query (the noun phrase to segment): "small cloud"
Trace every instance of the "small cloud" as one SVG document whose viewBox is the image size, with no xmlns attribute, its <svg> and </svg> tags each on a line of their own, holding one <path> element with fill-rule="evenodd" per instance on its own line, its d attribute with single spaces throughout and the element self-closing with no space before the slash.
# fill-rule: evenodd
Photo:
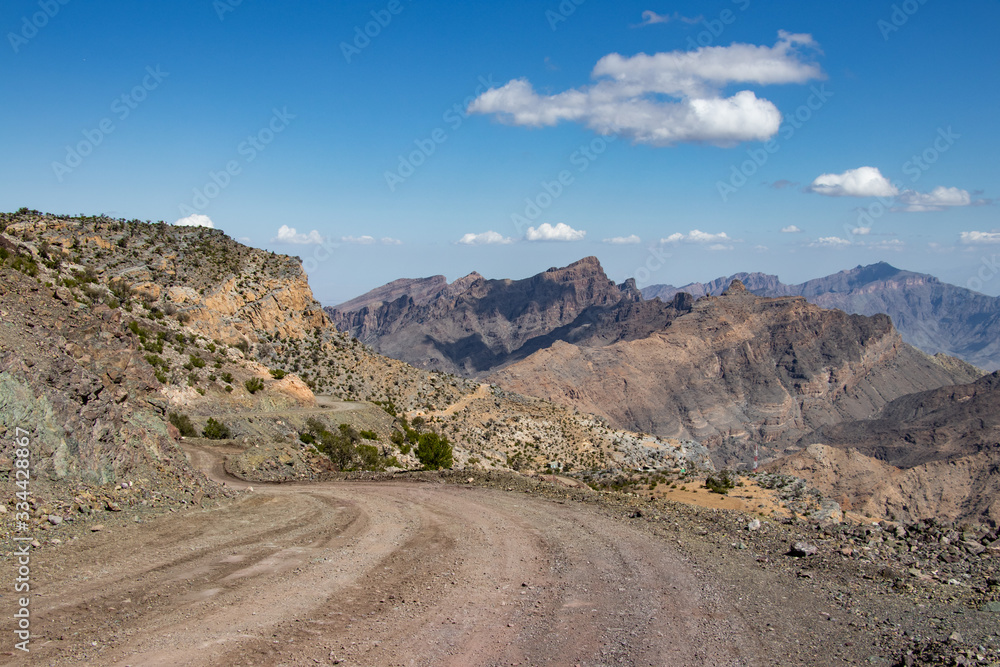
<svg viewBox="0 0 1000 667">
<path fill-rule="evenodd" d="M 782 228 L 780 233 L 800 233 L 803 231 L 794 224 Z"/>
<path fill-rule="evenodd" d="M 640 237 L 634 234 L 623 237 L 615 237 L 603 239 L 603 243 L 615 245 L 629 245 L 642 243 Z"/>
<path fill-rule="evenodd" d="M 661 240 L 661 244 L 675 244 L 680 243 L 703 244 L 710 244 L 727 243 L 732 241 L 725 231 L 716 234 L 703 232 L 696 229 L 691 231 L 687 234 L 675 233 Z"/>
<path fill-rule="evenodd" d="M 251 242 L 251 239 L 248 237 L 240 237 L 236 240 L 242 243 L 246 244 Z"/>
<path fill-rule="evenodd" d="M 402 241 L 391 237 L 384 237 L 380 239 L 380 243 L 384 245 L 402 245 Z"/>
<path fill-rule="evenodd" d="M 1000 231 L 985 232 L 979 231 L 966 231 L 960 233 L 960 243 L 967 245 L 980 244 L 993 244 L 1000 243 Z"/>
<path fill-rule="evenodd" d="M 808 191 L 826 196 L 875 197 L 893 197 L 898 195 L 899 191 L 877 168 L 865 166 L 838 174 L 823 174 L 815 179 L 807 189 Z"/>
<path fill-rule="evenodd" d="M 822 237 L 809 244 L 810 247 L 842 248 L 852 245 L 851 241 L 837 237 Z"/>
<path fill-rule="evenodd" d="M 902 240 L 896 239 L 889 239 L 887 240 L 883 240 L 876 243 L 870 243 L 865 245 L 866 248 L 877 250 L 890 250 L 901 251 L 907 246 Z"/>
<path fill-rule="evenodd" d="M 201 214 L 192 214 L 192 215 L 179 219 L 173 223 L 174 226 L 191 227 L 199 227 L 214 228 L 214 224 L 208 215 Z"/>
<path fill-rule="evenodd" d="M 857 236 L 863 236 L 871 234 L 871 227 L 858 227 L 851 230 L 851 234 Z"/>
<path fill-rule="evenodd" d="M 503 236 L 495 231 L 489 230 L 489 231 L 477 234 L 471 233 L 466 233 L 462 238 L 457 241 L 458 244 L 471 246 L 482 245 L 509 244 L 513 242 L 513 239 Z"/>
<path fill-rule="evenodd" d="M 766 246 L 762 245 L 755 245 L 753 248 L 754 251 L 759 252 L 766 252 L 770 249 Z"/>
<path fill-rule="evenodd" d="M 369 235 L 364 235 L 359 237 L 349 236 L 340 237 L 340 242 L 345 244 L 366 245 L 371 245 L 375 243 L 376 239 Z"/>
<path fill-rule="evenodd" d="M 690 25 L 695 24 L 703 20 L 703 16 L 691 17 L 685 17 L 676 12 L 672 15 L 666 14 L 659 14 L 652 10 L 646 10 L 641 13 L 642 22 L 633 27 L 642 27 L 659 24 L 665 24 L 671 21 L 679 21 Z"/>
<path fill-rule="evenodd" d="M 946 187 L 940 186 L 935 188 L 929 193 L 922 193 L 911 190 L 904 191 L 897 199 L 898 203 L 902 205 L 899 210 L 911 212 L 939 211 L 949 207 L 969 206 L 973 203 L 969 192 L 955 187 Z"/>
<path fill-rule="evenodd" d="M 770 184 L 770 187 L 774 189 L 783 189 L 787 188 L 796 187 L 798 183 L 783 179 L 780 179 Z"/>
<path fill-rule="evenodd" d="M 586 231 L 576 230 L 564 223 L 559 223 L 554 226 L 547 223 L 543 223 L 537 229 L 533 227 L 529 227 L 525 237 L 527 241 L 576 241 L 581 240 L 586 236 Z"/>
<path fill-rule="evenodd" d="M 282 225 L 279 229 L 276 237 L 271 239 L 272 242 L 303 245 L 308 244 L 319 244 L 323 243 L 323 239 L 317 230 L 311 230 L 308 234 L 298 233 L 296 229 L 287 225 Z"/>
</svg>

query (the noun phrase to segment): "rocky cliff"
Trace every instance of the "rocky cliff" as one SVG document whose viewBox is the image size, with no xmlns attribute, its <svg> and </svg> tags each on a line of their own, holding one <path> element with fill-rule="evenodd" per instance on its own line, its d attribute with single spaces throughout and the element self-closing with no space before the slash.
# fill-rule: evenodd
<svg viewBox="0 0 1000 667">
<path fill-rule="evenodd" d="M 563 268 L 554 268 L 524 280 L 488 280 L 475 273 L 447 285 L 443 277 L 397 281 L 327 311 L 335 326 L 368 344 L 381 353 L 421 367 L 475 376 L 524 357 L 559 340 L 581 345 L 601 345 L 618 340 L 643 337 L 660 328 L 689 307 L 691 299 L 684 297 L 670 303 L 643 302 L 632 281 L 618 286 L 608 279 L 596 258 L 590 256 Z"/>
<path fill-rule="evenodd" d="M 888 314 L 905 341 L 931 354 L 942 353 L 957 357 L 988 371 L 1000 369 L 1000 338 L 996 334 L 1000 326 L 1000 297 L 993 297 L 942 282 L 933 276 L 898 269 L 884 262 L 860 267 L 796 285 L 782 284 L 777 276 L 760 273 L 740 273 L 706 283 L 693 283 L 680 287 L 653 285 L 642 289 L 643 298 L 672 299 L 677 293 L 686 292 L 696 296 L 720 294 L 732 279 L 744 281 L 748 290 L 762 296 L 803 296 L 817 305 L 863 315 Z"/>
<path fill-rule="evenodd" d="M 666 328 L 641 339 L 619 341 L 603 347 L 586 347 L 560 342 L 490 376 L 491 380 L 509 389 L 537 395 L 607 417 L 612 424 L 665 436 L 694 438 L 709 446 L 718 464 L 734 464 L 750 460 L 753 442 L 769 445 L 771 456 L 820 426 L 871 417 L 889 401 L 909 393 L 975 379 L 979 374 L 971 367 L 942 364 L 902 342 L 887 316 L 866 317 L 822 309 L 799 297 L 763 298 L 750 293 L 736 280 L 723 296 L 702 298 L 693 304 L 692 310 L 673 319 Z"/>
</svg>

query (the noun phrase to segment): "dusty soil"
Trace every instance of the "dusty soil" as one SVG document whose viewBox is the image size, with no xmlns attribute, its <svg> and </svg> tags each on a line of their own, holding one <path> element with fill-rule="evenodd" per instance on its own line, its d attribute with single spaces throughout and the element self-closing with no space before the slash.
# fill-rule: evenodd
<svg viewBox="0 0 1000 667">
<path fill-rule="evenodd" d="M 843 572 L 784 563 L 785 556 L 729 543 L 729 516 L 714 510 L 648 504 L 621 496 L 487 476 L 470 485 L 456 475 L 414 475 L 407 479 L 253 486 L 226 475 L 220 459 L 225 450 L 197 444 L 188 451 L 194 465 L 240 492 L 238 500 L 215 507 L 167 514 L 137 524 L 124 520 L 74 541 L 34 552 L 33 637 L 30 657 L 0 652 L 0 664 L 89 665 L 642 665 L 889 664 L 907 646 L 898 629 L 932 613 L 901 598 L 866 606 L 854 580 L 845 581 Z M 753 535 L 770 535 L 768 544 L 782 544 L 782 526 L 769 524 Z M 956 621 L 949 618 L 938 634 L 951 632 Z M 970 641 L 985 640 L 964 627 Z"/>
</svg>

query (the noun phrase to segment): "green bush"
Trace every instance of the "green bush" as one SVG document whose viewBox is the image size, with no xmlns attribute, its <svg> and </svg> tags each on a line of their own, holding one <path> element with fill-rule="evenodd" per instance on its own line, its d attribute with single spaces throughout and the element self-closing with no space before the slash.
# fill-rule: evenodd
<svg viewBox="0 0 1000 667">
<path fill-rule="evenodd" d="M 231 436 L 231 432 L 227 426 L 213 418 L 209 418 L 207 423 L 202 432 L 203 437 L 216 440 L 225 439 L 229 439 Z"/>
<path fill-rule="evenodd" d="M 306 443 L 313 443 L 317 450 L 329 457 L 334 465 L 341 471 L 366 470 L 373 471 L 381 471 L 393 460 L 398 467 L 398 461 L 382 456 L 375 445 L 361 444 L 361 434 L 349 424 L 340 424 L 336 432 L 330 431 L 323 422 L 315 418 L 309 418 L 306 424 L 308 431 L 300 435 L 300 440 Z"/>
<path fill-rule="evenodd" d="M 198 356 L 193 355 L 189 355 L 189 360 L 192 366 L 196 368 L 202 368 L 206 366 L 206 361 Z"/>
<path fill-rule="evenodd" d="M 282 369 L 271 369 L 269 372 L 272 377 L 276 380 L 280 380 L 284 378 L 287 373 Z"/>
<path fill-rule="evenodd" d="M 176 413 L 169 413 L 169 422 L 176 427 L 182 436 L 187 437 L 193 437 L 197 436 L 197 431 L 190 419 L 187 415 Z"/>
<path fill-rule="evenodd" d="M 453 453 L 452 448 L 447 439 L 439 436 L 433 432 L 420 434 L 419 443 L 415 451 L 416 456 L 428 471 L 451 467 L 453 463 Z"/>
<path fill-rule="evenodd" d="M 736 480 L 730 471 L 725 470 L 717 475 L 709 475 L 706 480 L 705 485 L 710 492 L 725 495 L 736 486 Z"/>
<path fill-rule="evenodd" d="M 374 441 L 380 440 L 378 436 L 375 432 L 368 430 L 363 430 L 359 432 L 360 437 L 367 440 L 376 440 Z"/>
<path fill-rule="evenodd" d="M 250 394 L 254 394 L 259 391 L 263 389 L 264 383 L 262 379 L 256 377 L 245 381 L 244 385 L 246 389 Z"/>
</svg>

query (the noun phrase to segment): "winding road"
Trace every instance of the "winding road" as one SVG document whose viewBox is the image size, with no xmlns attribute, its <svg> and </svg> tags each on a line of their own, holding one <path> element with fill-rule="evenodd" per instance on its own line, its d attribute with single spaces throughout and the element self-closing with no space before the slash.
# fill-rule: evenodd
<svg viewBox="0 0 1000 667">
<path fill-rule="evenodd" d="M 214 478 L 242 491 L 239 499 L 218 508 L 168 514 L 145 523 L 85 536 L 70 548 L 39 553 L 38 571 L 46 572 L 32 611 L 36 620 L 31 663 L 51 665 L 332 665 L 717 665 L 762 664 L 767 651 L 740 612 L 664 540 L 584 505 L 470 486 L 426 482 L 330 483 L 248 486 L 222 472 L 220 449 L 187 445 L 192 462 Z"/>
</svg>

